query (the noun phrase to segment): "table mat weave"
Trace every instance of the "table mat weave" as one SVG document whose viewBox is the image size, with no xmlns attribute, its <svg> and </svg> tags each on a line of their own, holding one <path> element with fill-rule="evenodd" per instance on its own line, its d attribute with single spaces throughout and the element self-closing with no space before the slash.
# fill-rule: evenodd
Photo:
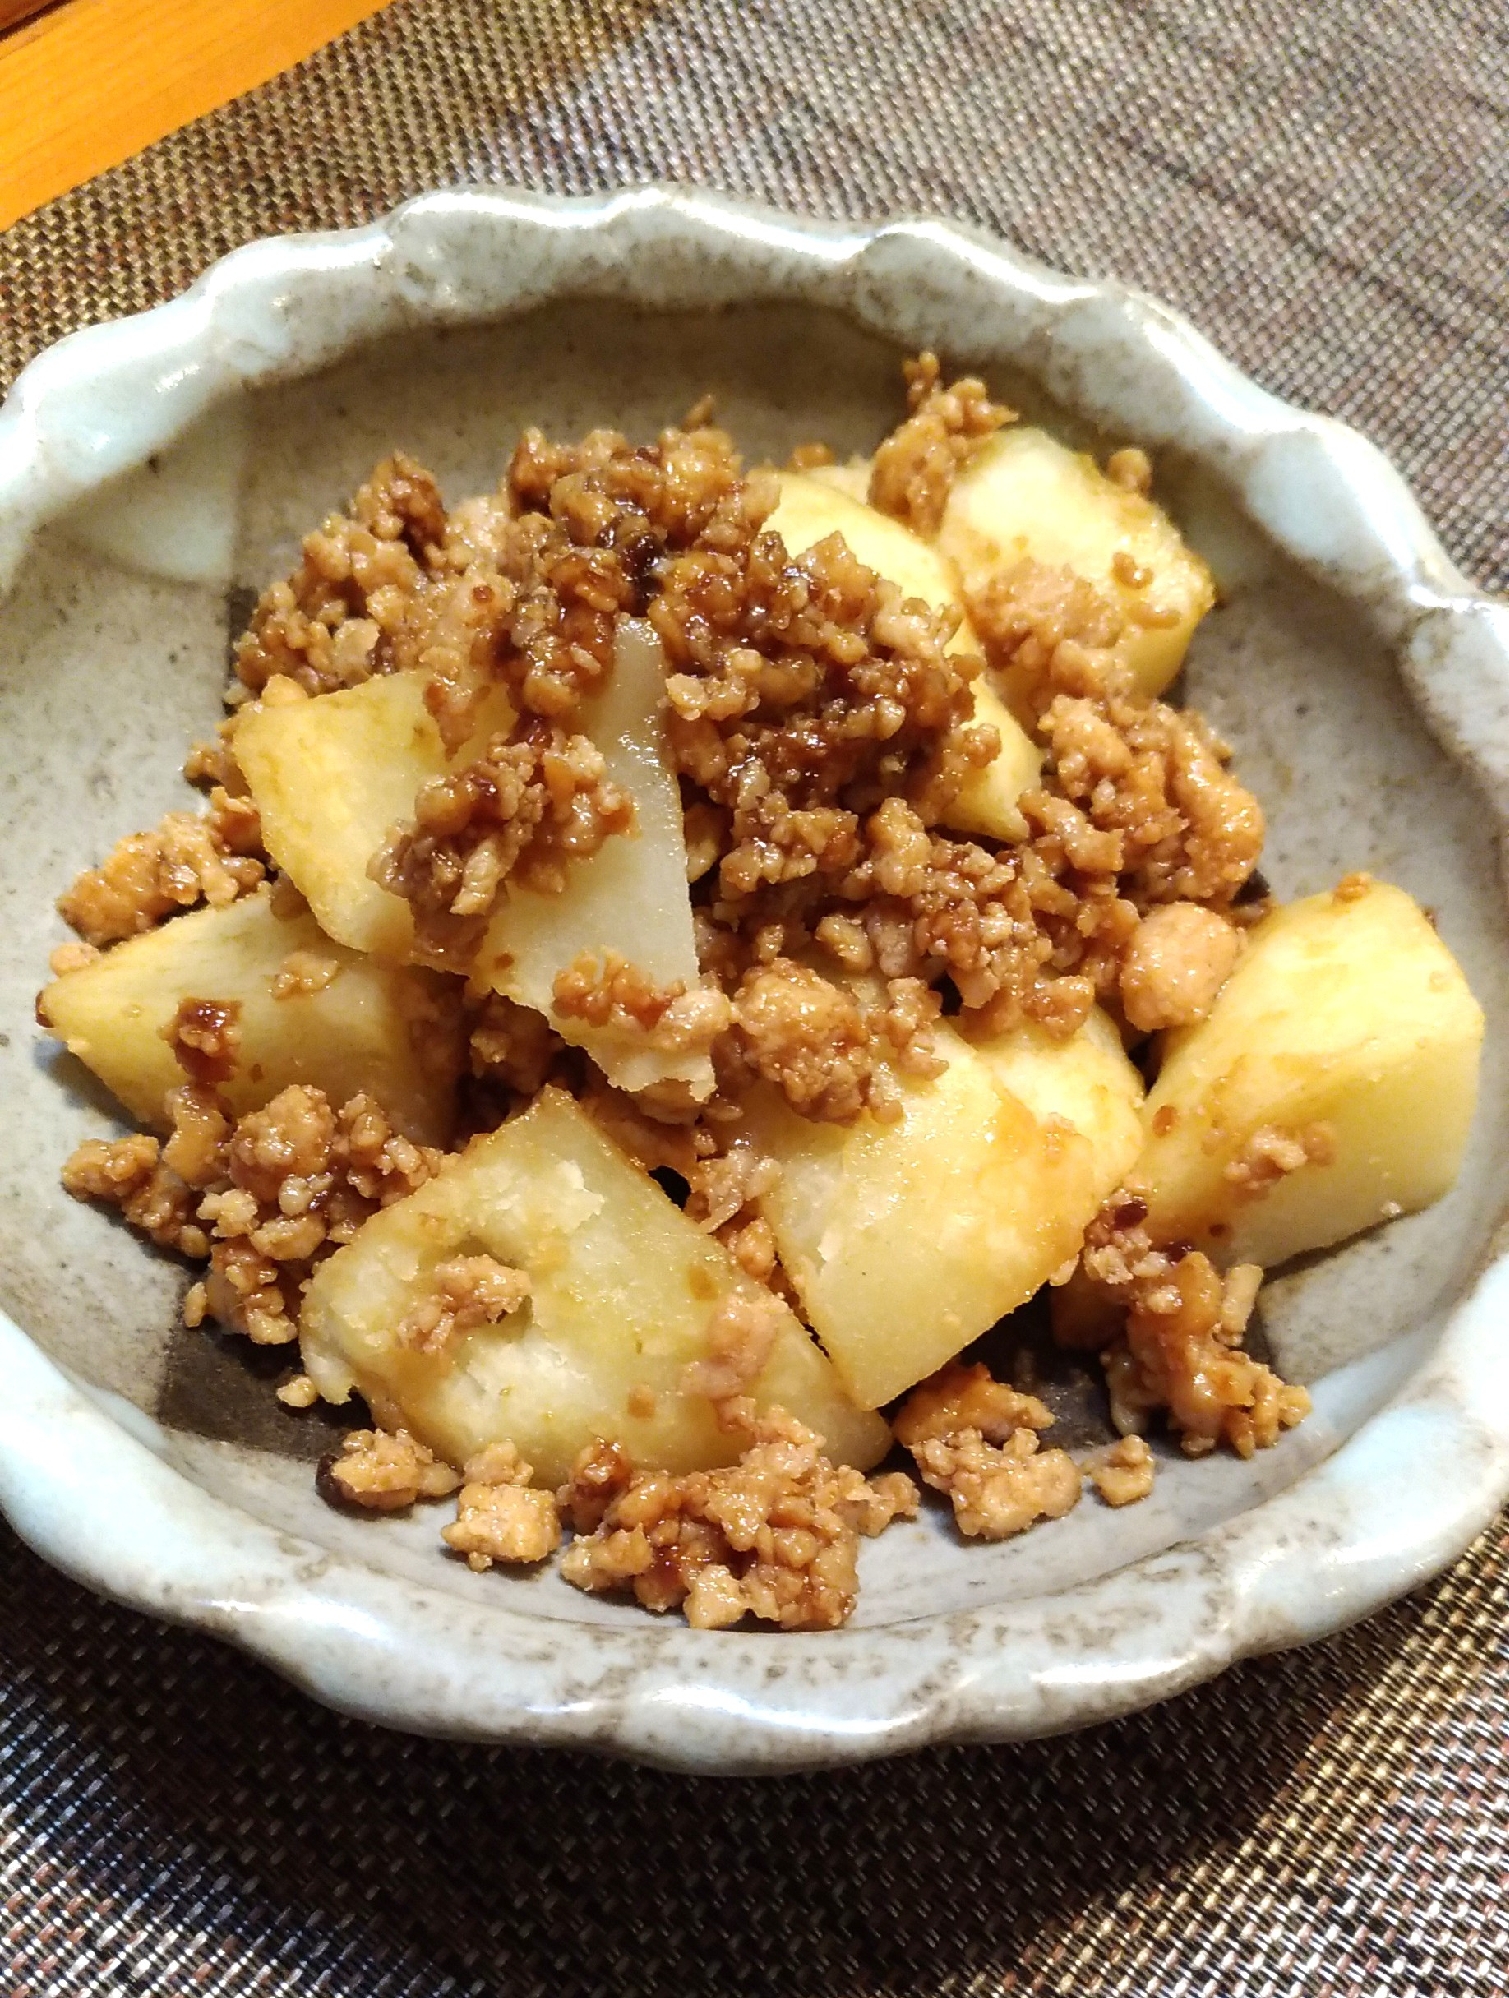
<svg viewBox="0 0 1509 1998">
<path fill-rule="evenodd" d="M 992 1998 L 996 1996 L 1502 1998 L 1508 1984 L 1509 1536 L 1498 1526 L 1446 1580 L 1328 1645 L 1246 1666 L 1164 1708 L 1063 1742 L 927 1753 L 898 1764 L 768 1783 L 691 1781 L 574 1758 L 408 1741 L 326 1714 L 235 1653 L 91 1599 L 0 1533 L 0 1985 L 4 1998 L 160 1993 L 663 1998 Z M 481 178 L 579 192 L 652 176 L 681 178 L 825 215 L 948 212 L 990 227 L 1063 269 L 1130 279 L 1181 306 L 1242 366 L 1281 394 L 1346 418 L 1371 435 L 1409 475 L 1457 562 L 1486 587 L 1509 586 L 1509 22 L 1500 0 L 1223 0 L 402 0 L 305 64 L 0 234 L 0 385 L 60 333 L 168 297 L 229 247 L 270 230 L 351 224 L 429 186 Z"/>
</svg>

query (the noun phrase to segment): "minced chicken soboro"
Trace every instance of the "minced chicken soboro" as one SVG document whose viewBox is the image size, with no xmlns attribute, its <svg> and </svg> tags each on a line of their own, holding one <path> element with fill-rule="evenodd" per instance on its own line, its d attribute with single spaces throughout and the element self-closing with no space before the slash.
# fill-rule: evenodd
<svg viewBox="0 0 1509 1998">
<path fill-rule="evenodd" d="M 780 498 L 776 471 L 746 468 L 705 404 L 646 447 L 603 429 L 569 445 L 526 431 L 499 490 L 447 509 L 429 472 L 397 454 L 305 542 L 298 568 L 266 590 L 236 651 L 234 703 L 298 704 L 395 672 L 418 674 L 447 753 L 469 740 L 488 694 L 504 689 L 517 721 L 471 761 L 425 783 L 371 861 L 372 878 L 411 907 L 416 960 L 452 976 L 470 1050 L 459 1149 L 549 1088 L 566 1091 L 643 1168 L 685 1181 L 685 1209 L 774 1300 L 801 1309 L 760 1204 L 780 1168 L 741 1141 L 742 1102 L 761 1084 L 816 1124 L 897 1117 L 897 1077 L 939 1073 L 933 1031 L 942 1013 L 992 1033 L 1026 1020 L 1067 1039 L 1100 1001 L 1140 1034 L 1204 1017 L 1261 913 L 1262 812 L 1200 716 L 1138 695 L 1117 649 L 1127 613 L 1086 579 L 1024 559 L 1001 568 L 965 605 L 984 657 L 952 648 L 959 615 L 904 596 L 832 535 L 794 559 L 766 525 Z M 327 1496 L 381 1512 L 462 1490 L 447 1542 L 475 1566 L 542 1560 L 571 1526 L 566 1579 L 719 1627 L 751 1615 L 791 1629 L 833 1627 L 853 1608 L 857 1539 L 918 1510 L 912 1479 L 838 1467 L 797 1419 L 748 1398 L 771 1337 L 759 1311 L 723 1307 L 690 1390 L 707 1394 L 743 1453 L 733 1465 L 671 1476 L 596 1438 L 558 1493 L 541 1492 L 511 1442 L 451 1468 L 404 1430 L 356 1432 L 320 1471 Z M 895 1435 L 968 1535 L 999 1539 L 1072 1508 L 1086 1473 L 1111 1505 L 1146 1495 L 1154 1463 L 1139 1430 L 1158 1412 L 1187 1452 L 1267 1447 L 1309 1404 L 1242 1349 L 1260 1272 L 1149 1239 L 1140 1203 L 1118 1193 L 1089 1228 L 1079 1260 L 1057 1273 L 1060 1337 L 1102 1357 L 1122 1441 L 1084 1462 L 1039 1441 L 1053 1420 L 1042 1402 L 959 1362 L 915 1389 L 894 1416 Z M 69 1192 L 114 1205 L 152 1240 L 208 1265 L 185 1307 L 263 1343 L 292 1343 L 310 1273 L 376 1213 L 440 1172 L 447 1155 L 395 1132 L 381 1102 L 294 1085 L 237 1119 L 216 1088 L 236 1052 L 236 1021 L 185 1017 L 172 1030 L 184 1078 L 166 1106 L 171 1135 L 82 1144 L 63 1172 Z M 583 957 L 555 979 L 556 1014 L 712 1057 L 717 1091 L 698 1106 L 673 1089 L 622 1094 L 536 1010 L 462 988 L 490 919 L 513 886 L 565 893 L 575 865 L 634 827 L 634 807 L 579 721 L 610 673 L 624 618 L 646 619 L 664 649 L 668 752 L 681 788 L 701 984 L 665 987 L 613 954 Z M 222 907 L 275 876 L 235 754 L 236 715 L 187 764 L 210 806 L 124 840 L 58 904 L 83 942 L 59 953 L 62 972 L 201 903 Z M 946 385 L 930 354 L 907 366 L 908 413 L 871 462 L 869 503 L 926 535 L 938 527 L 958 468 L 1013 417 L 974 379 Z M 974 719 L 973 681 L 989 665 L 1025 687 L 1044 771 L 1018 801 L 1026 836 L 1008 842 L 947 829 L 948 806 L 1001 747 L 997 730 Z M 508 1314 L 529 1293 L 526 1275 L 482 1255 L 447 1263 L 435 1303 L 401 1333 L 421 1351 Z M 286 991 L 315 991 L 335 967 L 307 951 L 280 970 Z M 1147 490 L 1148 460 L 1126 449 L 1107 468 L 1130 492 Z M 291 1407 L 316 1399 L 303 1374 L 279 1390 Z M 792 463 L 810 470 L 830 455 L 810 445 Z"/>
</svg>

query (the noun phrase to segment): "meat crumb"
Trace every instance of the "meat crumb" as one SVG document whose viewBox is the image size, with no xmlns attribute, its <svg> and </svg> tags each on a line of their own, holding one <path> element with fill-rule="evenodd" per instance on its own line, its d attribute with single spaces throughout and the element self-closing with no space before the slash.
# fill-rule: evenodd
<svg viewBox="0 0 1509 1998">
<path fill-rule="evenodd" d="M 1078 1502 L 1081 1480 L 1078 1468 L 1064 1450 L 1040 1450 L 1037 1433 L 1052 1427 L 1053 1415 L 1039 1399 L 993 1379 L 986 1366 L 955 1361 L 912 1390 L 894 1420 L 896 1439 L 910 1451 L 925 1482 L 951 1499 L 958 1528 L 966 1536 L 998 1541 L 1021 1532 L 1040 1518 L 1059 1518 Z"/>
<path fill-rule="evenodd" d="M 1140 1435 L 1129 1435 L 1112 1444 L 1085 1467 L 1104 1502 L 1116 1508 L 1141 1501 L 1151 1493 L 1154 1484 L 1156 1463 L 1149 1446 Z"/>
<path fill-rule="evenodd" d="M 150 930 L 170 916 L 203 901 L 220 908 L 256 888 L 266 876 L 265 856 L 231 850 L 213 819 L 180 812 L 167 814 L 155 829 L 122 838 L 98 868 L 84 871 L 58 900 L 58 913 L 88 943 L 100 947 Z"/>
<path fill-rule="evenodd" d="M 555 1498 L 550 1492 L 532 1487 L 533 1467 L 521 1459 L 515 1446 L 507 1441 L 493 1444 L 466 1463 L 456 1521 L 441 1530 L 444 1542 L 465 1557 L 471 1570 L 481 1573 L 496 1564 L 533 1565 L 547 1558 L 560 1543 L 561 1531 Z"/>
<path fill-rule="evenodd" d="M 483 755 L 463 769 L 427 780 L 416 796 L 413 820 L 399 824 L 373 858 L 369 872 L 384 890 L 408 899 L 415 913 L 415 954 L 443 969 L 466 971 L 490 916 L 510 882 L 542 894 L 563 892 L 571 863 L 592 857 L 609 837 L 633 830 L 634 801 L 608 778 L 604 757 L 588 737 L 553 727 L 521 741 L 495 736 Z"/>
<path fill-rule="evenodd" d="M 389 1513 L 407 1509 L 421 1498 L 440 1498 L 454 1491 L 461 1481 L 450 1466 L 438 1460 L 404 1428 L 392 1433 L 377 1430 L 353 1431 L 343 1438 L 339 1449 L 322 1460 L 316 1479 L 322 1492 L 330 1501 L 367 1511 Z"/>
<path fill-rule="evenodd" d="M 272 997 L 279 1001 L 312 995 L 329 987 L 340 973 L 339 961 L 327 953 L 296 949 L 285 958 L 271 981 Z"/>
<path fill-rule="evenodd" d="M 1079 1279 L 1055 1299 L 1055 1334 L 1063 1344 L 1083 1344 L 1085 1331 L 1099 1335 L 1114 1424 L 1125 1435 L 1140 1434 L 1153 1412 L 1164 1411 L 1185 1455 L 1201 1456 L 1223 1443 L 1245 1458 L 1269 1446 L 1311 1411 L 1306 1389 L 1285 1383 L 1241 1345 L 1263 1275 L 1256 1265 L 1236 1265 L 1223 1276 L 1201 1252 L 1155 1244 L 1146 1229 L 1146 1205 L 1139 1199 L 1121 1192 L 1110 1199 L 1087 1230 Z M 1067 1300 L 1064 1319 L 1058 1316 L 1058 1298 Z"/>
<path fill-rule="evenodd" d="M 703 1396 L 718 1405 L 747 1394 L 768 1364 L 778 1333 L 788 1314 L 774 1297 L 753 1298 L 732 1294 L 724 1298 L 711 1314 L 707 1329 L 705 1356 L 684 1368 L 680 1387 L 686 1395 Z"/>
<path fill-rule="evenodd" d="M 642 1606 L 660 1613 L 680 1606 L 693 1628 L 727 1628 L 750 1615 L 787 1630 L 837 1628 L 851 1614 L 857 1595 L 858 1537 L 876 1535 L 896 1518 L 914 1515 L 919 1497 L 912 1481 L 899 1473 L 868 1481 L 858 1471 L 834 1465 L 821 1454 L 821 1438 L 776 1407 L 757 1414 L 748 1402 L 729 1405 L 725 1420 L 738 1424 L 751 1441 L 737 1465 L 678 1477 L 659 1471 L 638 1472 L 607 1506 L 595 1530 L 574 1540 L 562 1558 L 561 1573 L 574 1585 L 587 1591 L 629 1591 Z"/>
<path fill-rule="evenodd" d="M 80 941 L 68 941 L 54 948 L 49 956 L 49 968 L 54 978 L 62 978 L 99 960 L 102 953 L 98 946 Z"/>
<path fill-rule="evenodd" d="M 217 1001 L 188 997 L 182 1000 L 162 1034 L 191 1083 L 214 1089 L 229 1081 L 235 1071 L 240 1048 L 240 1016 L 242 1009 L 239 1001 Z"/>
<path fill-rule="evenodd" d="M 560 1018 L 579 1020 L 590 1026 L 643 1035 L 651 1047 L 670 1054 L 706 1053 L 728 1025 L 731 1010 L 727 998 L 715 988 L 686 988 L 680 981 L 661 986 L 615 952 L 609 950 L 601 957 L 586 952 L 555 977 L 553 988 L 554 1009 Z"/>
<path fill-rule="evenodd" d="M 995 1541 L 1018 1535 L 1040 1519 L 1059 1519 L 1078 1503 L 1082 1475 L 1070 1455 L 1059 1449 L 1040 1450 L 1037 1435 L 1029 1428 L 1018 1428 L 998 1447 L 987 1442 L 978 1430 L 968 1429 L 949 1435 L 925 1437 L 911 1451 L 925 1482 L 950 1498 L 959 1530 L 964 1536 Z"/>
<path fill-rule="evenodd" d="M 1148 454 L 1139 447 L 1124 447 L 1110 454 L 1105 469 L 1107 478 L 1113 483 L 1132 493 L 1145 496 L 1152 490 L 1152 465 Z"/>
<path fill-rule="evenodd" d="M 569 1481 L 557 1491 L 556 1500 L 561 1513 L 577 1535 L 594 1533 L 615 1500 L 628 1490 L 635 1476 L 631 1460 L 621 1444 L 597 1439 L 578 1452 Z"/>
<path fill-rule="evenodd" d="M 1316 1122 L 1295 1133 L 1286 1132 L 1273 1124 L 1262 1126 L 1252 1134 L 1240 1153 L 1225 1166 L 1223 1176 L 1244 1200 L 1260 1198 L 1282 1179 L 1308 1165 L 1324 1166 L 1334 1162 L 1336 1148 L 1334 1131 L 1328 1123 Z"/>
<path fill-rule="evenodd" d="M 316 1261 L 351 1239 L 368 1216 L 414 1190 L 438 1169 L 442 1155 L 396 1133 L 376 1100 L 360 1094 L 335 1111 L 321 1090 L 292 1084 L 262 1108 L 234 1122 L 211 1088 L 188 1085 L 168 1094 L 166 1109 L 174 1130 L 165 1144 L 144 1134 L 115 1141 L 86 1140 L 64 1165 L 62 1180 L 68 1193 L 118 1207 L 127 1221 L 157 1243 L 211 1264 L 206 1279 L 187 1298 L 200 1323 L 206 1314 L 264 1346 L 294 1342 L 301 1294 Z"/>
<path fill-rule="evenodd" d="M 907 419 L 877 447 L 872 468 L 868 500 L 880 511 L 891 514 L 928 540 L 937 534 L 957 470 L 988 436 L 1016 419 L 1013 411 L 992 401 L 983 381 L 967 376 L 943 388 L 938 356 L 926 351 L 905 365 L 909 411 Z"/>
<path fill-rule="evenodd" d="M 433 1272 L 433 1290 L 408 1313 L 398 1330 L 399 1343 L 424 1354 L 442 1351 L 456 1337 L 500 1321 L 518 1309 L 531 1293 L 527 1273 L 505 1265 L 486 1253 L 449 1259 L 438 1263 Z"/>
<path fill-rule="evenodd" d="M 1192 1024 L 1205 1019 L 1236 963 L 1240 946 L 1239 932 L 1219 915 L 1192 902 L 1178 901 L 1151 910 L 1138 925 L 1123 960 L 1118 987 L 1129 1024 L 1145 1033 Z"/>
<path fill-rule="evenodd" d="M 925 1441 L 973 1429 L 996 1445 L 1009 1439 L 1020 1427 L 1042 1432 L 1052 1425 L 1053 1416 L 1041 1400 L 994 1380 L 983 1364 L 966 1365 L 955 1360 L 912 1390 L 899 1410 L 893 1425 L 897 1440 L 908 1450 Z"/>
<path fill-rule="evenodd" d="M 495 1080 L 523 1097 L 534 1097 L 543 1087 L 566 1044 L 541 1013 L 496 993 L 487 996 L 472 1016 L 469 1031 L 469 1062 L 471 1074 L 480 1080 Z"/>
</svg>

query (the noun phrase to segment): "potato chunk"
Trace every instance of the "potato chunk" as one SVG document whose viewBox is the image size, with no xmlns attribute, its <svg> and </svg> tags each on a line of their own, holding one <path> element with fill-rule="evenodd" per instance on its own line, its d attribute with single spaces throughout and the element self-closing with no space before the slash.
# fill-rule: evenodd
<svg viewBox="0 0 1509 1998">
<path fill-rule="evenodd" d="M 304 895 L 326 933 L 341 943 L 401 963 L 411 951 L 414 924 L 407 902 L 380 887 L 367 873 L 368 863 L 395 823 L 412 818 L 419 785 L 446 772 L 447 762 L 437 727 L 425 707 L 425 676 L 415 672 L 375 677 L 356 687 L 285 705 L 259 705 L 242 710 L 234 731 L 234 752 L 259 810 L 264 841 L 273 859 Z M 453 761 L 464 764 L 491 733 L 509 731 L 513 711 L 501 689 L 489 695 L 472 740 Z"/>
<path fill-rule="evenodd" d="M 809 1123 L 772 1098 L 755 1099 L 748 1118 L 753 1144 L 781 1164 L 781 1182 L 761 1203 L 785 1267 L 846 1388 L 859 1405 L 876 1408 L 930 1373 L 1035 1292 L 1077 1249 L 1099 1202 L 1101 1177 L 1091 1140 L 1050 1114 L 1040 1117 L 996 1079 L 989 1062 L 946 1027 L 934 1032 L 937 1051 L 950 1065 L 935 1081 L 898 1078 L 903 1107 L 898 1122 L 883 1123 L 868 1113 L 849 1128 Z"/>
<path fill-rule="evenodd" d="M 261 1107 L 290 1083 L 312 1083 L 339 1105 L 363 1090 L 378 1098 L 400 1131 L 419 1142 L 444 1143 L 450 1131 L 461 1056 L 459 1013 L 453 984 L 423 969 L 386 967 L 328 940 L 308 913 L 285 920 L 274 915 L 265 891 L 227 906 L 190 912 L 113 948 L 85 968 L 66 973 L 39 995 L 38 1015 L 144 1124 L 164 1129 L 164 1095 L 187 1079 L 163 1033 L 186 998 L 238 1006 L 239 1044 L 230 1078 L 217 1086 L 238 1116 Z M 291 957 L 302 952 L 307 985 L 334 972 L 319 988 L 275 996 L 274 982 Z"/>
<path fill-rule="evenodd" d="M 1148 1227 L 1161 1239 L 1194 1242 L 1224 1263 L 1255 1262 L 1267 1268 L 1301 1252 L 1328 1246 L 1393 1215 L 1426 1206 L 1446 1192 L 1457 1176 L 1474 1109 L 1483 1015 L 1455 961 L 1417 905 L 1400 889 L 1354 877 L 1335 892 L 1301 900 L 1264 920 L 1204 1023 L 1170 1034 L 1161 1072 L 1143 1110 L 1148 1139 L 1128 1183 L 1149 1205 Z"/>
<path fill-rule="evenodd" d="M 477 959 L 476 980 L 547 1015 L 566 1039 L 584 1047 L 613 1084 L 632 1092 L 663 1082 L 683 1082 L 698 1101 L 712 1092 L 713 1076 L 708 1054 L 657 1050 L 643 1035 L 561 1018 L 553 1007 L 554 980 L 584 955 L 602 958 L 613 951 L 663 987 L 678 982 L 690 989 L 700 982 L 687 873 L 687 858 L 678 780 L 669 765 L 664 742 L 664 655 L 651 627 L 636 621 L 619 626 L 613 672 L 603 693 L 585 709 L 580 725 L 604 755 L 610 780 L 633 796 L 636 818 L 633 832 L 609 838 L 591 857 L 572 866 L 564 892 L 553 896 L 515 888 L 491 920 Z"/>
<path fill-rule="evenodd" d="M 875 572 L 933 608 L 958 609 L 962 620 L 949 651 L 979 653 L 980 645 L 964 615 L 957 580 L 948 562 L 910 529 L 818 475 L 782 473 L 780 505 L 765 525 L 781 535 L 790 553 L 797 556 L 831 533 L 840 533 L 853 554 Z M 974 683 L 975 720 L 997 728 L 1002 748 L 993 763 L 970 778 L 944 816 L 953 829 L 1007 839 L 1024 837 L 1026 827 L 1015 804 L 1019 795 L 1037 784 L 1043 756 L 983 676 Z"/>
<path fill-rule="evenodd" d="M 1073 453 L 1041 430 L 1023 427 L 998 432 L 968 461 L 955 480 L 938 537 L 938 549 L 956 565 L 967 594 L 979 589 L 992 573 L 1027 557 L 1053 569 L 1067 568 L 1110 595 L 1128 622 L 1120 649 L 1142 695 L 1150 698 L 1162 692 L 1177 674 L 1193 631 L 1214 601 L 1214 587 L 1206 564 L 1188 548 L 1168 516 L 1152 501 L 1111 482 L 1088 454 Z"/>
<path fill-rule="evenodd" d="M 1143 1140 L 1141 1109 L 1145 1092 L 1142 1077 L 1124 1051 L 1118 1031 L 1109 1016 L 1097 1006 L 1075 1036 L 1058 1041 L 1036 1022 L 1025 1022 L 1009 1032 L 989 1038 L 972 1038 L 971 1045 L 999 1083 L 1023 1103 L 1041 1123 L 1052 1115 L 1066 1120 L 1090 1142 L 1093 1155 L 1093 1180 L 1098 1204 L 1121 1184 L 1141 1149 Z"/>
<path fill-rule="evenodd" d="M 384 1425 L 403 1426 L 456 1466 L 500 1440 L 513 1443 L 546 1485 L 565 1481 L 577 1452 L 595 1438 L 622 1443 L 635 1464 L 679 1473 L 733 1461 L 741 1439 L 720 1429 L 706 1394 L 687 1391 L 687 1366 L 708 1358 L 710 1325 L 727 1299 L 749 1300 L 775 1318 L 773 1345 L 748 1389 L 762 1406 L 777 1403 L 824 1436 L 829 1457 L 865 1468 L 890 1444 L 886 1424 L 848 1403 L 829 1363 L 794 1316 L 741 1271 L 720 1244 L 706 1235 L 561 1092 L 547 1089 L 530 1109 L 449 1162 L 438 1177 L 367 1222 L 352 1243 L 322 1264 L 306 1296 L 302 1319 L 303 1362 L 324 1396 L 339 1402 L 357 1388 Z M 401 1329 L 432 1296 L 440 1263 L 476 1253 L 489 1255 L 528 1276 L 528 1300 L 502 1321 L 459 1333 L 438 1349 L 406 1340 Z"/>
</svg>

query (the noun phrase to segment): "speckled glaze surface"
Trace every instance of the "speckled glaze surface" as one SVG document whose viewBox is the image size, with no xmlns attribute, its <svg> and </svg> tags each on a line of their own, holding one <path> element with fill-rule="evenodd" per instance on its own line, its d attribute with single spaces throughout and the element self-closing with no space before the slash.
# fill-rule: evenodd
<svg viewBox="0 0 1509 1998">
<path fill-rule="evenodd" d="M 1499 1256 L 1509 1191 L 1509 926 L 1499 868 L 1509 797 L 1509 609 L 1471 593 L 1443 555 L 1402 484 L 1362 438 L 1264 395 L 1170 312 L 1117 287 L 1068 282 L 976 235 L 931 221 L 848 232 L 663 189 L 570 203 L 492 191 L 435 195 L 359 233 L 268 241 L 235 254 L 169 307 L 68 339 L 27 370 L 0 416 L 0 1080 L 10 1141 L 0 1169 L 0 1504 L 33 1546 L 98 1589 L 231 1637 L 333 1705 L 416 1731 L 591 1746 L 696 1770 L 780 1770 L 883 1754 L 937 1740 L 1024 1736 L 1077 1726 L 1169 1694 L 1252 1652 L 1311 1640 L 1369 1611 L 1450 1562 L 1509 1492 L 1509 1264 Z M 1462 1184 L 1437 1208 L 1278 1276 L 1265 1293 L 1264 1330 L 1285 1368 L 1313 1384 L 1316 1416 L 1254 1462 L 1164 1460 L 1154 1499 L 1119 1515 L 1091 1506 L 1002 1548 L 962 1548 L 931 1514 L 865 1547 L 860 1614 L 844 1631 L 800 1638 L 696 1633 L 572 1593 L 553 1577 L 475 1576 L 437 1553 L 435 1516 L 354 1522 L 318 1505 L 308 1470 L 331 1431 L 279 1408 L 235 1341 L 171 1331 L 185 1274 L 60 1193 L 56 1167 L 78 1137 L 115 1130 L 109 1106 L 33 1026 L 30 1003 L 58 930 L 51 898 L 77 868 L 178 798 L 182 747 L 217 715 L 228 628 L 313 522 L 396 443 L 428 458 L 451 496 L 493 484 L 520 422 L 652 429 L 710 386 L 747 451 L 780 453 L 812 434 L 864 450 L 894 419 L 898 355 L 935 344 L 1074 437 L 1150 446 L 1164 497 L 1219 573 L 1225 600 L 1196 637 L 1187 690 L 1230 738 L 1273 823 L 1266 869 L 1283 895 L 1313 891 L 1358 866 L 1400 882 L 1433 908 L 1490 1017 L 1481 1107 Z"/>
</svg>

